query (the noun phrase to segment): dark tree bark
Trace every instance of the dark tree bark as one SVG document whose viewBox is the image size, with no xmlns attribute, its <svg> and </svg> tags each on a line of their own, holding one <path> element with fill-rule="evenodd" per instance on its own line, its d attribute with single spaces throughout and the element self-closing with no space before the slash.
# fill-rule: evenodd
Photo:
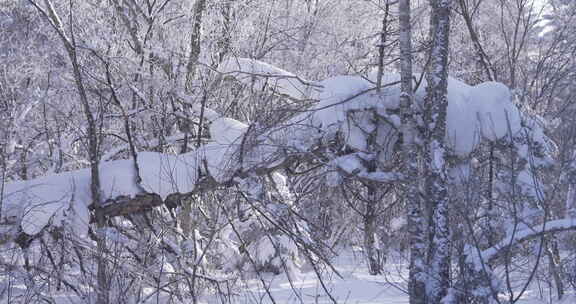
<svg viewBox="0 0 576 304">
<path fill-rule="evenodd" d="M 380 255 L 379 248 L 376 247 L 376 239 L 375 239 L 377 227 L 377 205 L 378 203 L 377 186 L 374 182 L 368 185 L 368 197 L 367 197 L 365 214 L 363 215 L 364 219 L 364 247 L 366 251 L 366 255 L 368 260 L 369 272 L 370 274 L 375 275 L 381 274 L 382 270 L 382 266 L 380 260 Z"/>
<path fill-rule="evenodd" d="M 193 81 L 196 75 L 196 70 L 201 50 L 201 44 L 202 23 L 203 15 L 206 4 L 206 0 L 198 0 L 194 3 L 192 15 L 193 20 L 192 27 L 190 42 L 190 51 L 187 66 L 186 80 L 185 87 L 187 93 L 190 94 L 193 89 Z"/>
<path fill-rule="evenodd" d="M 426 75 L 428 81 L 424 118 L 426 132 L 425 141 L 424 165 L 426 202 L 428 221 L 428 235 L 429 241 L 427 261 L 428 266 L 427 303 L 441 303 L 448 294 L 450 283 L 450 237 L 449 214 L 448 180 L 446 160 L 447 152 L 445 146 L 446 122 L 448 101 L 447 96 L 448 74 L 448 59 L 451 0 L 430 0 L 431 7 L 430 32 L 431 46 L 429 51 L 430 61 Z"/>
<path fill-rule="evenodd" d="M 426 304 L 426 292 L 424 266 L 425 256 L 424 219 L 422 209 L 422 201 L 421 172 L 419 165 L 422 150 L 420 146 L 421 137 L 416 125 L 414 106 L 414 98 L 412 82 L 413 77 L 412 70 L 411 18 L 410 0 L 399 0 L 399 7 L 400 44 L 401 68 L 401 85 L 400 106 L 404 165 L 406 174 L 411 177 L 406 185 L 407 215 L 407 221 L 409 229 L 410 247 L 409 286 L 409 296 L 411 304 Z"/>
</svg>

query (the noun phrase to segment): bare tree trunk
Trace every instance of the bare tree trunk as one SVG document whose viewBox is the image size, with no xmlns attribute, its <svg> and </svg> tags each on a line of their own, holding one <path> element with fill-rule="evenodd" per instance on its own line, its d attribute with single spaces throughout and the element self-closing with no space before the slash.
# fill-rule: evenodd
<svg viewBox="0 0 576 304">
<path fill-rule="evenodd" d="M 385 45 L 387 41 L 388 22 L 389 16 L 390 5 L 388 0 L 386 0 L 384 11 L 384 16 L 382 22 L 382 29 L 380 34 L 380 38 L 379 53 L 378 60 L 377 83 L 377 90 L 380 90 L 382 84 L 382 80 L 384 69 Z"/>
<path fill-rule="evenodd" d="M 3 145 L 0 149 L 0 168 L 1 172 L 0 177 L 0 218 L 1 220 L 3 215 L 4 209 L 3 211 L 4 194 L 7 175 L 7 163 L 8 155 L 6 145 Z M 7 142 L 7 139 L 6 141 L 3 142 Z"/>
<path fill-rule="evenodd" d="M 202 21 L 204 9 L 206 4 L 206 0 L 196 0 L 196 1 L 193 7 L 193 16 L 192 31 L 190 41 L 190 52 L 188 61 L 187 66 L 187 70 L 185 88 L 187 93 L 190 94 L 193 89 L 192 85 L 196 72 L 197 64 L 200 56 L 201 48 L 200 42 L 201 44 Z"/>
<path fill-rule="evenodd" d="M 428 249 L 428 269 L 429 277 L 427 287 L 427 303 L 441 303 L 448 294 L 450 283 L 450 250 L 449 205 L 445 142 L 447 109 L 448 103 L 447 95 L 448 73 L 448 57 L 451 1 L 443 0 L 430 0 L 432 10 L 430 20 L 430 27 L 432 43 L 430 51 L 430 64 L 426 75 L 428 84 L 424 117 L 426 133 L 424 169 L 426 188 L 426 203 L 428 215 L 428 231 L 430 243 Z"/>
<path fill-rule="evenodd" d="M 231 47 L 231 35 L 233 14 L 232 7 L 232 0 L 225 0 L 223 4 L 221 9 L 222 21 L 222 33 L 219 41 L 218 42 L 218 64 L 222 63 L 229 52 Z"/>
<path fill-rule="evenodd" d="M 410 247 L 409 286 L 409 298 L 410 304 L 426 304 L 426 289 L 424 273 L 425 259 L 424 217 L 422 212 L 421 179 L 419 163 L 421 148 L 418 143 L 421 142 L 419 133 L 416 127 L 412 81 L 413 77 L 412 72 L 411 16 L 410 0 L 399 0 L 399 7 L 401 82 L 400 108 L 401 116 L 401 124 L 403 140 L 403 154 L 406 174 L 410 177 L 406 188 L 407 210 L 407 221 L 409 229 Z"/>
<path fill-rule="evenodd" d="M 380 260 L 379 250 L 376 246 L 376 242 L 375 238 L 376 232 L 376 222 L 377 218 L 376 207 L 378 203 L 377 200 L 377 185 L 371 183 L 368 187 L 368 196 L 366 204 L 366 208 L 364 216 L 364 247 L 366 251 L 367 261 L 368 259 L 369 273 L 372 275 L 376 275 L 381 274 L 382 267 Z"/>
<path fill-rule="evenodd" d="M 546 243 L 546 254 L 548 257 L 549 262 L 550 272 L 554 280 L 555 285 L 557 293 L 558 300 L 561 300 L 563 297 L 565 292 L 564 289 L 564 285 L 562 277 L 560 261 L 560 255 L 557 241 L 553 239 L 549 239 Z"/>
</svg>

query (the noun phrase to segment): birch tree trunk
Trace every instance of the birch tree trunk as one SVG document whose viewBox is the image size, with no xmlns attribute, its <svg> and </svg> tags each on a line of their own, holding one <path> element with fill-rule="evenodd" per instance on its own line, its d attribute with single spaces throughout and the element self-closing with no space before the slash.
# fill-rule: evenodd
<svg viewBox="0 0 576 304">
<path fill-rule="evenodd" d="M 192 95 L 194 90 L 193 85 L 194 79 L 196 76 L 198 61 L 200 57 L 201 49 L 202 21 L 206 4 L 206 0 L 196 0 L 193 6 L 192 19 L 192 26 L 190 42 L 190 51 L 186 70 L 185 91 L 188 95 Z M 183 205 L 183 209 L 179 216 L 179 222 L 181 223 L 184 234 L 188 237 L 194 238 L 194 228 L 192 214 L 192 200 L 186 200 Z M 202 135 L 201 131 L 202 127 L 200 127 L 197 135 L 199 142 Z M 204 118 L 202 112 L 199 123 L 202 126 Z M 188 143 L 188 133 L 186 133 L 185 142 Z M 202 100 L 202 110 L 204 107 L 204 100 Z"/>
<path fill-rule="evenodd" d="M 232 28 L 232 21 L 234 14 L 232 8 L 232 2 L 235 0 L 225 0 L 222 4 L 221 13 L 222 19 L 222 23 L 221 36 L 217 44 L 218 48 L 217 55 L 218 53 L 218 65 L 222 63 L 229 52 L 231 48 L 232 40 L 232 36 L 231 32 Z"/>
<path fill-rule="evenodd" d="M 401 71 L 401 84 L 400 107 L 403 142 L 402 147 L 406 174 L 411 177 L 406 187 L 407 211 L 407 221 L 409 229 L 410 245 L 409 288 L 409 298 L 410 304 L 426 304 L 426 294 L 424 270 L 425 252 L 424 223 L 422 208 L 422 197 L 421 176 L 419 168 L 419 162 L 421 149 L 418 143 L 421 142 L 420 135 L 416 128 L 412 81 L 413 76 L 412 71 L 411 17 L 410 0 L 399 0 L 400 49 Z"/>
<path fill-rule="evenodd" d="M 205 10 L 206 2 L 205 0 L 197 0 L 193 6 L 192 21 L 192 29 L 190 41 L 190 52 L 188 61 L 187 65 L 186 80 L 185 87 L 186 93 L 190 94 L 193 90 L 193 81 L 195 77 L 196 73 L 197 64 L 200 57 L 201 47 L 202 22 L 204 10 Z"/>
<path fill-rule="evenodd" d="M 428 83 L 424 117 L 426 133 L 424 169 L 426 188 L 426 201 L 428 221 L 428 240 L 430 241 L 427 260 L 428 264 L 427 297 L 427 303 L 441 303 L 448 294 L 450 283 L 450 240 L 449 217 L 448 177 L 447 173 L 445 141 L 447 108 L 448 58 L 451 0 L 431 0 L 430 35 L 432 42 L 430 50 L 430 63 L 426 75 Z"/>
<path fill-rule="evenodd" d="M 384 69 L 385 45 L 387 41 L 388 21 L 389 18 L 390 4 L 388 0 L 386 2 L 384 8 L 384 16 L 382 22 L 382 27 L 380 35 L 380 43 L 378 47 L 379 51 L 378 61 L 377 64 L 378 68 L 377 73 L 377 79 L 376 84 L 378 92 L 381 88 Z"/>
<path fill-rule="evenodd" d="M 377 208 L 378 200 L 377 189 L 377 184 L 370 184 L 368 187 L 368 195 L 366 204 L 366 208 L 364 216 L 364 247 L 366 251 L 367 261 L 368 259 L 369 273 L 372 275 L 378 275 L 382 273 L 382 267 L 379 249 L 376 245 L 377 215 Z"/>
</svg>

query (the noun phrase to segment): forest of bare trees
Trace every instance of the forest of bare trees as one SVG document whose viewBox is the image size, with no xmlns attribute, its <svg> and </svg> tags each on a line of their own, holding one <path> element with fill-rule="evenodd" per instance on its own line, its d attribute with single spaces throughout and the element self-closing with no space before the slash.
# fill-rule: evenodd
<svg viewBox="0 0 576 304">
<path fill-rule="evenodd" d="M 0 0 L 0 303 L 404 303 L 416 304 L 497 303 L 571 303 L 576 300 L 576 129 L 576 3 L 569 0 Z M 353 281 L 341 261 L 354 255 L 354 267 L 366 273 L 363 292 L 397 289 L 399 302 L 382 295 L 364 302 L 337 288 L 334 280 Z M 298 279 L 310 274 L 316 285 L 311 296 Z M 277 290 L 280 285 L 291 291 L 288 297 Z"/>
</svg>

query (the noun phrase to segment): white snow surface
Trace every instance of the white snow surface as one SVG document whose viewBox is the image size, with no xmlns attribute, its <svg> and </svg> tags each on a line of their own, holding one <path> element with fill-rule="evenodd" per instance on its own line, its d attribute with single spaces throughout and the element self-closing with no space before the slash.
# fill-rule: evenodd
<svg viewBox="0 0 576 304">
<path fill-rule="evenodd" d="M 408 276 L 405 258 L 395 257 L 389 258 L 384 270 L 384 275 L 369 276 L 361 249 L 356 251 L 346 250 L 334 260 L 333 264 L 342 277 L 329 272 L 322 272 L 322 283 L 318 278 L 313 271 L 293 271 L 289 275 L 283 274 L 278 275 L 262 274 L 262 280 L 255 278 L 232 280 L 228 276 L 211 273 L 209 277 L 225 280 L 230 280 L 232 289 L 231 298 L 224 299 L 216 293 L 208 292 L 199 295 L 198 304 L 240 303 L 250 304 L 255 303 L 299 304 L 334 303 L 330 297 L 338 303 L 363 304 L 409 304 L 409 297 L 405 292 L 407 285 L 406 281 Z M 532 284 L 516 304 L 573 304 L 576 300 L 576 294 L 568 288 L 563 300 L 557 300 L 548 285 Z M 164 293 L 153 294 L 154 289 L 143 289 L 143 295 L 147 300 L 139 302 L 145 304 L 185 303 L 168 296 Z M 58 294 L 51 294 L 50 298 L 54 299 L 55 304 L 87 303 L 87 300 L 71 292 L 62 292 Z M 30 292 L 24 284 L 13 284 L 10 291 L 14 298 L 23 296 Z M 163 270 L 167 272 L 171 271 L 170 264 L 166 263 Z M 270 300 L 267 289 L 274 300 Z M 327 292 L 321 287 L 323 283 L 326 288 Z M 152 293 L 153 297 L 145 297 Z M 11 303 L 9 300 L 1 303 Z M 262 282 L 266 284 L 265 289 Z"/>
<path fill-rule="evenodd" d="M 396 127 L 398 123 L 395 116 L 389 114 L 389 110 L 398 110 L 400 94 L 399 74 L 390 73 L 383 77 L 382 88 L 378 91 L 374 89 L 375 85 L 370 80 L 357 76 L 341 76 L 330 78 L 319 83 L 325 88 L 319 95 L 320 102 L 311 109 L 312 114 L 308 114 L 308 122 L 316 129 L 322 129 L 326 132 L 331 133 L 339 131 L 345 136 L 347 145 L 360 151 L 366 148 L 366 133 L 372 130 L 371 121 L 374 117 L 369 115 L 358 116 L 358 111 L 372 110 L 380 116 L 389 118 L 389 124 Z M 520 129 L 521 116 L 517 108 L 512 101 L 510 90 L 503 84 L 495 82 L 487 82 L 473 87 L 453 78 L 448 79 L 448 99 L 446 140 L 448 145 L 457 156 L 465 156 L 472 152 L 482 138 L 490 140 L 496 140 L 508 135 L 517 133 Z M 426 94 L 425 89 L 427 84 L 424 78 L 414 94 L 416 106 L 423 105 Z M 304 116 L 300 116 L 293 121 L 305 121 Z M 414 75 L 414 79 L 419 79 L 421 75 Z M 385 135 L 392 136 L 388 130 Z"/>
<path fill-rule="evenodd" d="M 409 304 L 409 299 L 406 293 L 408 273 L 405 258 L 395 257 L 389 258 L 382 275 L 370 275 L 365 264 L 362 249 L 357 251 L 345 250 L 333 261 L 333 265 L 342 276 L 341 278 L 332 273 L 323 273 L 323 283 L 330 295 L 323 289 L 320 281 L 313 271 L 294 272 L 289 275 L 283 274 L 275 276 L 264 274 L 263 279 L 274 301 L 270 299 L 261 281 L 257 279 L 246 280 L 241 282 L 241 287 L 232 299 L 232 303 L 269 303 L 288 304 L 303 303 L 307 304 L 322 303 L 334 303 L 330 297 L 338 303 L 371 304 Z M 538 290 L 538 286 L 531 286 L 517 304 L 543 304 L 547 303 L 568 304 L 574 303 L 576 296 L 573 292 L 569 292 L 562 301 L 550 302 L 548 290 Z M 205 295 L 200 302 L 204 304 L 212 304 L 221 303 L 221 299 L 216 295 Z"/>
<path fill-rule="evenodd" d="M 520 128 L 520 116 L 518 111 L 514 104 L 510 102 L 512 99 L 510 90 L 503 84 L 495 82 L 486 82 L 473 87 L 470 91 L 469 96 L 469 102 L 476 111 L 479 117 L 479 121 L 482 135 L 489 140 L 496 140 L 509 134 L 509 130 L 515 134 Z"/>
<path fill-rule="evenodd" d="M 185 154 L 175 155 L 164 154 L 153 152 L 142 152 L 138 154 L 138 160 L 140 175 L 142 179 L 141 184 L 145 191 L 158 194 L 164 200 L 169 194 L 176 193 L 183 193 L 192 191 L 197 181 L 198 175 L 197 169 L 199 162 L 197 151 L 193 151 Z"/>
<path fill-rule="evenodd" d="M 512 101 L 511 91 L 504 85 L 496 82 L 487 82 L 471 87 L 455 79 L 449 79 L 448 88 L 447 130 L 446 139 L 450 148 L 452 148 L 456 155 L 465 156 L 472 152 L 482 138 L 493 141 L 509 135 L 514 135 L 521 129 L 521 116 L 517 108 Z"/>
<path fill-rule="evenodd" d="M 60 226 L 64 220 L 68 221 L 79 236 L 86 236 L 88 229 L 89 216 L 87 206 L 92 202 L 90 188 L 90 169 L 82 169 L 69 172 L 54 174 L 31 180 L 13 182 L 6 185 L 4 203 L 6 213 L 4 217 L 22 217 L 21 226 L 24 232 L 31 235 L 38 234 L 51 220 L 53 225 Z M 122 195 L 134 195 L 140 191 L 134 182 L 135 178 L 132 162 L 125 160 L 103 163 L 100 168 L 101 176 L 101 187 L 104 200 Z"/>
<path fill-rule="evenodd" d="M 240 139 L 246 131 L 248 125 L 236 120 L 229 118 L 223 117 L 215 120 L 211 123 L 209 128 L 210 134 L 213 140 L 218 144 L 227 145 L 235 143 L 238 144 L 240 143 Z"/>
<path fill-rule="evenodd" d="M 21 226 L 24 232 L 30 235 L 35 235 L 50 223 L 55 226 L 61 226 L 64 219 L 72 225 L 72 230 L 84 237 L 87 233 L 89 218 L 88 205 L 92 203 L 90 188 L 90 169 L 82 169 L 69 172 L 54 174 L 31 180 L 13 182 L 6 185 L 4 201 L 4 217 L 10 217 L 21 218 Z M 142 152 L 138 154 L 138 163 L 142 180 L 141 185 L 144 191 L 159 194 L 164 200 L 169 194 L 191 192 L 198 180 L 198 168 L 204 169 L 202 160 L 206 161 L 206 167 L 217 180 L 225 178 L 229 164 L 225 160 L 230 147 L 226 145 L 209 144 L 196 151 L 180 155 L 171 155 L 152 152 Z M 104 200 L 115 198 L 121 195 L 128 196 L 133 196 L 143 191 L 136 184 L 135 172 L 132 160 L 118 160 L 103 163 L 100 168 L 101 192 Z"/>
<path fill-rule="evenodd" d="M 139 187 L 136 183 L 136 177 L 133 160 L 120 160 L 103 162 L 100 167 L 100 177 L 102 198 L 104 201 L 121 196 L 133 196 L 143 191 L 159 194 L 163 200 L 172 193 L 183 193 L 192 191 L 198 181 L 199 171 L 208 171 L 216 180 L 221 182 L 231 177 L 237 162 L 235 156 L 242 136 L 248 126 L 235 120 L 227 118 L 218 118 L 210 125 L 210 131 L 214 141 L 202 146 L 197 150 L 185 154 L 177 155 L 164 154 L 153 152 L 138 152 L 139 174 L 142 180 Z M 6 184 L 4 202 L 4 217 L 21 218 L 21 226 L 24 232 L 30 235 L 37 234 L 50 223 L 55 226 L 61 226 L 65 220 L 80 237 L 87 235 L 89 219 L 88 205 L 92 203 L 90 169 L 82 169 L 58 174 L 53 174 L 30 180 L 13 182 Z"/>
</svg>

